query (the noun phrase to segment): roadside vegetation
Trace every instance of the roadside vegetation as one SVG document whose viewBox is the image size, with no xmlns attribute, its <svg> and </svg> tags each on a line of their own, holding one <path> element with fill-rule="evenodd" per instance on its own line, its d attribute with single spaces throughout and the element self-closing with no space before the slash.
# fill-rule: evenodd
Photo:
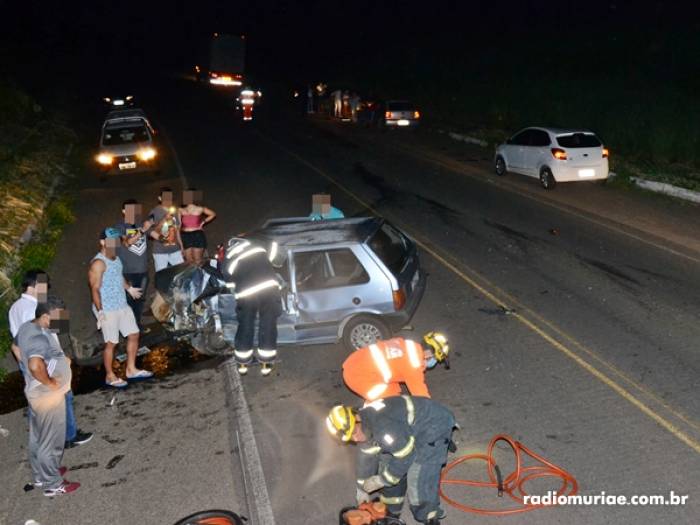
<svg viewBox="0 0 700 525">
<path fill-rule="evenodd" d="M 547 36 L 530 33 L 519 38 L 510 35 L 508 47 L 495 37 L 472 43 L 460 50 L 456 44 L 446 44 L 439 48 L 396 49 L 391 55 L 393 60 L 375 64 L 363 57 L 362 79 L 352 78 L 352 68 L 339 74 L 339 80 L 380 97 L 405 97 L 414 101 L 423 111 L 427 124 L 486 140 L 491 148 L 524 126 L 582 127 L 595 131 L 610 149 L 612 169 L 624 177 L 639 176 L 700 191 L 700 82 L 700 49 L 695 35 L 670 34 L 661 39 L 651 35 L 617 37 L 616 27 L 608 32 L 553 41 Z"/>
<path fill-rule="evenodd" d="M 21 275 L 29 268 L 47 268 L 53 258 L 64 227 L 73 220 L 69 198 L 65 190 L 70 180 L 68 153 L 75 140 L 75 134 L 56 117 L 43 110 L 31 97 L 6 80 L 0 83 L 0 359 L 7 355 L 11 342 L 7 314 L 9 307 L 19 294 Z M 6 372 L 0 366 L 0 381 Z"/>
</svg>

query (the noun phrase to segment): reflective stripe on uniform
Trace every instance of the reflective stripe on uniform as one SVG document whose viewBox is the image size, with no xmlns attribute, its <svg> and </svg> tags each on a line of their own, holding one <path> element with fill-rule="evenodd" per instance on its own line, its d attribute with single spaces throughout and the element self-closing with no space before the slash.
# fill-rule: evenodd
<svg viewBox="0 0 700 525">
<path fill-rule="evenodd" d="M 253 350 L 251 349 L 252 350 L 244 351 L 234 350 L 234 354 L 236 358 L 245 360 L 251 358 L 253 354 Z"/>
<path fill-rule="evenodd" d="M 415 420 L 415 409 L 414 404 L 412 400 L 409 396 L 402 396 L 406 403 L 407 417 L 407 421 L 409 425 L 413 425 Z"/>
<path fill-rule="evenodd" d="M 369 345 L 369 347 L 373 360 L 377 368 L 382 375 L 385 383 L 389 383 L 392 377 L 391 370 L 387 362 L 383 353 L 380 349 L 376 344 Z"/>
<path fill-rule="evenodd" d="M 279 288 L 279 283 L 275 279 L 271 279 L 257 284 L 250 287 L 240 292 L 235 294 L 236 299 L 244 298 L 255 294 L 261 291 L 275 286 Z"/>
<path fill-rule="evenodd" d="M 397 505 L 402 504 L 404 500 L 404 496 L 391 497 L 387 497 L 383 495 L 380 495 L 380 502 L 384 503 L 386 505 Z"/>
<path fill-rule="evenodd" d="M 398 478 L 394 476 L 389 472 L 387 467 L 385 467 L 382 472 L 382 475 L 387 482 L 392 485 L 394 485 L 398 484 L 401 480 L 401 478 Z"/>
<path fill-rule="evenodd" d="M 385 384 L 377 384 L 368 390 L 366 396 L 370 400 L 374 400 L 380 397 L 389 386 Z"/>
<path fill-rule="evenodd" d="M 406 348 L 408 353 L 410 365 L 415 369 L 421 368 L 422 366 L 421 360 L 418 354 L 418 350 L 415 342 L 411 340 L 405 340 Z"/>
<path fill-rule="evenodd" d="M 258 348 L 257 353 L 261 358 L 266 359 L 270 359 L 276 357 L 277 353 L 277 350 L 267 350 L 259 349 Z"/>
<path fill-rule="evenodd" d="M 266 251 L 263 247 L 254 247 L 236 257 L 230 264 L 228 268 L 228 274 L 233 275 L 239 262 L 244 259 L 258 253 L 262 253 Z"/>
<path fill-rule="evenodd" d="M 407 445 L 401 449 L 393 453 L 392 455 L 397 458 L 401 459 L 407 456 L 414 450 L 415 440 L 413 436 L 410 436 Z"/>
<path fill-rule="evenodd" d="M 371 455 L 375 455 L 382 451 L 380 446 L 374 446 L 372 447 L 360 448 L 360 451 L 364 454 Z"/>
<path fill-rule="evenodd" d="M 250 245 L 250 241 L 244 241 L 239 243 L 238 243 L 228 250 L 226 255 L 227 257 L 231 257 L 241 252 Z"/>
</svg>

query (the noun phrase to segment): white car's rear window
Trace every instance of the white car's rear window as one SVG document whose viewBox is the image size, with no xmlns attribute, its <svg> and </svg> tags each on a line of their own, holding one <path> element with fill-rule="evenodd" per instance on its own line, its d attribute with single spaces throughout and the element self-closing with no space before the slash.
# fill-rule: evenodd
<svg viewBox="0 0 700 525">
<path fill-rule="evenodd" d="M 572 133 L 574 134 L 560 135 L 556 137 L 558 143 L 561 147 L 568 148 L 585 148 L 600 147 L 602 144 L 596 135 L 589 133 Z"/>
</svg>

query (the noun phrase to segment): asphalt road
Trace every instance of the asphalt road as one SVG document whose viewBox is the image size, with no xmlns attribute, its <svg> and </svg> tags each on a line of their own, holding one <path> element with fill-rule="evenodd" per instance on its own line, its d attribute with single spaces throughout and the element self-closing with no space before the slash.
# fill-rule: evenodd
<svg viewBox="0 0 700 525">
<path fill-rule="evenodd" d="M 487 178 L 472 178 L 394 147 L 407 143 L 397 134 L 383 134 L 322 121 L 305 122 L 292 111 L 264 105 L 250 127 L 241 125 L 222 97 L 202 93 L 200 86 L 182 85 L 186 108 L 159 113 L 190 183 L 204 190 L 206 203 L 221 214 L 209 233 L 220 238 L 255 226 L 266 218 L 307 213 L 311 193 L 327 190 L 347 216 L 378 212 L 399 224 L 423 243 L 423 264 L 430 274 L 428 290 L 414 321 L 416 335 L 435 327 L 448 333 L 456 351 L 453 370 L 431 372 L 429 380 L 434 397 L 452 408 L 463 425 L 460 452 L 484 450 L 491 436 L 504 431 L 576 475 L 583 494 L 664 494 L 671 490 L 691 496 L 685 507 L 573 507 L 539 511 L 517 518 L 519 522 L 546 523 L 563 521 L 581 523 L 693 522 L 698 515 L 697 490 L 700 443 L 698 383 L 698 263 L 657 233 L 610 229 L 561 207 L 553 207 L 495 185 Z M 337 401 L 356 401 L 342 386 L 338 373 L 346 350 L 337 346 L 285 349 L 274 381 L 244 378 L 275 515 L 279 523 L 332 523 L 338 508 L 352 501 L 352 451 L 329 442 L 321 424 L 326 409 Z M 673 216 L 667 201 L 659 205 L 633 193 L 628 196 L 652 216 Z M 471 523 L 475 519 L 452 509 L 446 523 Z M 584 199 L 601 188 L 571 188 Z M 433 141 L 418 133 L 410 135 L 408 144 Z M 479 499 L 486 506 L 501 504 L 489 493 Z M 683 209 L 682 213 L 698 221 L 698 208 Z M 501 304 L 517 313 L 504 315 Z"/>
<path fill-rule="evenodd" d="M 533 197 L 534 186 L 514 176 L 504 183 L 484 173 L 483 152 L 460 149 L 425 131 L 407 134 L 362 130 L 327 121 L 301 119 L 291 99 L 272 102 L 268 93 L 252 124 L 239 122 L 225 94 L 179 80 L 168 80 L 141 96 L 172 148 L 161 177 L 110 182 L 108 188 L 88 178 L 78 205 L 79 224 L 73 226 L 58 258 L 57 288 L 82 308 L 89 299 L 83 280 L 85 265 L 94 250 L 85 240 L 115 213 L 104 207 L 133 195 L 152 205 L 156 188 L 166 182 L 178 187 L 186 183 L 204 191 L 204 203 L 219 214 L 206 233 L 212 245 L 272 217 L 308 214 L 312 193 L 327 191 L 345 215 L 382 214 L 420 241 L 423 267 L 430 273 L 427 291 L 413 322 L 413 337 L 435 328 L 448 333 L 454 353 L 452 369 L 430 371 L 428 381 L 433 397 L 451 407 L 462 427 L 457 455 L 484 451 L 492 435 L 504 432 L 575 475 L 581 494 L 648 495 L 688 494 L 685 506 L 569 506 L 539 510 L 507 519 L 519 523 L 696 523 L 700 514 L 700 415 L 698 342 L 700 334 L 700 254 L 663 231 L 672 216 L 698 221 L 700 210 L 613 189 L 559 186 L 555 192 L 591 201 L 599 194 L 630 201 L 657 230 L 613 226 L 605 210 L 578 212 L 563 199 L 556 204 Z M 326 434 L 322 418 L 335 402 L 359 402 L 343 385 L 338 371 L 347 351 L 340 345 L 284 348 L 273 378 L 245 377 L 244 387 L 276 523 L 314 525 L 337 523 L 337 511 L 354 500 L 353 449 L 335 444 Z M 189 494 L 212 495 L 228 508 L 242 504 L 236 479 L 237 457 L 215 457 L 207 440 L 221 438 L 219 431 L 180 435 L 191 464 L 218 465 L 210 482 L 188 483 Z M 490 508 L 508 507 L 491 491 L 449 492 L 467 503 Z M 93 502 L 114 511 L 114 523 L 121 523 L 114 488 L 90 492 Z M 469 515 L 449 507 L 445 524 L 487 523 L 498 518 Z M 213 398 L 222 402 L 223 380 L 213 368 L 198 372 L 211 379 Z M 147 444 L 152 462 L 166 461 L 163 448 Z M 463 470 L 466 477 L 486 479 L 482 464 Z M 532 493 L 557 488 L 540 479 L 527 486 Z M 451 162 L 438 162 L 420 148 L 432 148 Z M 144 491 L 143 485 L 123 484 L 122 494 Z M 187 482 L 166 473 L 168 486 L 177 493 L 177 482 Z M 227 498 L 215 478 L 220 475 L 233 493 Z M 173 515 L 187 506 L 163 500 Z M 506 473 L 510 462 L 504 449 L 498 453 Z M 89 317 L 83 315 L 80 330 L 92 331 Z"/>
</svg>

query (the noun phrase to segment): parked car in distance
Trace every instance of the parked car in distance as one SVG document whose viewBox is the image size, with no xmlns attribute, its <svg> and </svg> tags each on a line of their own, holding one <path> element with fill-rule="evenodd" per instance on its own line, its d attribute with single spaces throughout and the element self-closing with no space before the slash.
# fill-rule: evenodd
<svg viewBox="0 0 700 525">
<path fill-rule="evenodd" d="M 155 142 L 156 132 L 142 110 L 138 109 L 110 111 L 103 124 L 99 144 L 99 150 L 96 160 L 103 174 L 111 174 L 127 172 L 139 172 L 148 171 L 157 172 L 159 168 L 158 159 L 158 154 Z"/>
<path fill-rule="evenodd" d="M 348 349 L 356 349 L 389 337 L 408 323 L 419 305 L 426 285 L 426 276 L 420 267 L 416 244 L 405 234 L 383 219 L 373 217 L 315 221 L 304 218 L 274 219 L 244 237 L 269 246 L 273 242 L 277 243 L 278 254 L 284 254 L 284 264 L 278 271 L 280 281 L 284 283 L 282 294 L 283 313 L 278 320 L 278 345 L 322 344 L 342 341 Z M 156 275 L 157 296 L 153 308 L 154 316 L 180 337 L 190 337 L 193 347 L 205 353 L 217 353 L 233 345 L 237 326 L 235 297 L 225 285 L 224 273 L 207 266 L 199 267 L 181 265 L 163 270 Z"/>
<path fill-rule="evenodd" d="M 420 122 L 421 114 L 415 105 L 408 101 L 390 100 L 384 104 L 384 114 L 381 123 L 388 128 L 407 127 L 416 127 Z"/>
<path fill-rule="evenodd" d="M 496 173 L 501 176 L 508 172 L 517 173 L 538 178 L 545 189 L 553 189 L 558 182 L 589 181 L 595 180 L 600 181 L 607 180 L 609 172 L 608 158 L 609 151 L 595 134 L 589 130 L 530 127 L 519 131 L 504 143 L 497 147 L 494 160 Z"/>
</svg>

